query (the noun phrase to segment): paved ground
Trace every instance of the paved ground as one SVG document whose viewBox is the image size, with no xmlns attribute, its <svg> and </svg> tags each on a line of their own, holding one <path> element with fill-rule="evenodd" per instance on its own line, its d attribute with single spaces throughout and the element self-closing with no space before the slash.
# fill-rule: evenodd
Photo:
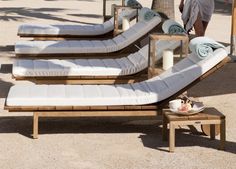
<svg viewBox="0 0 236 169">
<path fill-rule="evenodd" d="M 200 134 L 189 134 L 188 128 L 183 128 L 178 130 L 176 140 L 177 147 L 174 155 L 166 152 L 168 144 L 161 141 L 161 126 L 159 122 L 155 120 L 113 119 L 63 119 L 59 118 L 53 119 L 44 119 L 40 120 L 40 136 L 38 140 L 31 139 L 32 127 L 32 114 L 22 113 L 9 113 L 3 110 L 4 101 L 9 89 L 13 84 L 20 83 L 29 83 L 27 82 L 16 82 L 11 79 L 11 65 L 14 59 L 14 52 L 13 54 L 14 42 L 20 39 L 16 36 L 17 28 L 21 23 L 76 23 L 80 24 L 89 23 L 101 23 L 102 5 L 101 0 L 72 0 L 68 1 L 56 0 L 36 0 L 32 1 L 24 0 L 14 0 L 8 1 L 2 0 L 0 10 L 0 64 L 2 64 L 0 71 L 0 169 L 11 169 L 20 168 L 29 169 L 82 168 L 115 168 L 119 169 L 130 168 L 151 168 L 235 168 L 236 164 L 236 125 L 235 121 L 236 117 L 235 111 L 236 107 L 236 63 L 231 62 L 218 72 L 209 78 L 203 81 L 188 91 L 189 95 L 196 97 L 208 106 L 212 106 L 223 112 L 227 117 L 227 146 L 226 151 L 218 151 L 219 137 L 216 141 L 211 141 L 206 137 Z M 230 6 L 222 3 L 217 3 L 214 15 L 207 31 L 207 35 L 226 44 L 229 44 L 230 38 Z M 151 0 L 139 0 L 143 5 L 150 7 Z M 180 22 L 180 16 L 177 10 L 176 11 L 176 19 Z"/>
</svg>

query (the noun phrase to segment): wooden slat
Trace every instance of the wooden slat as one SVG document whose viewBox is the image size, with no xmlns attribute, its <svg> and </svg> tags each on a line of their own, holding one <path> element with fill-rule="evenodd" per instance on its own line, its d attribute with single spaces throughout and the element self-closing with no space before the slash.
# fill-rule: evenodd
<svg viewBox="0 0 236 169">
<path fill-rule="evenodd" d="M 177 115 L 172 113 L 169 113 L 167 117 L 166 115 L 168 121 L 179 121 L 188 120 L 188 117 L 186 116 Z"/>
<path fill-rule="evenodd" d="M 73 106 L 73 111 L 79 110 L 83 111 L 84 110 L 90 110 L 90 106 Z"/>
<path fill-rule="evenodd" d="M 198 114 L 190 116 L 186 116 L 188 117 L 188 120 L 207 120 L 208 118 L 206 114 L 202 113 L 198 113 Z"/>
<path fill-rule="evenodd" d="M 73 110 L 73 106 L 56 106 L 55 109 L 58 110 Z"/>
<path fill-rule="evenodd" d="M 107 106 L 92 106 L 91 105 L 90 110 L 102 110 L 106 111 L 108 109 Z"/>
<path fill-rule="evenodd" d="M 125 106 L 108 106 L 107 109 L 110 110 L 125 110 Z"/>
<path fill-rule="evenodd" d="M 39 111 L 37 112 L 39 117 L 117 117 L 132 117 L 139 116 L 137 117 L 151 116 L 155 116 L 159 115 L 157 111 L 149 110 L 150 111 L 146 110 L 145 111 L 141 110 L 142 111 L 72 111 L 74 112 L 68 111 Z"/>
</svg>

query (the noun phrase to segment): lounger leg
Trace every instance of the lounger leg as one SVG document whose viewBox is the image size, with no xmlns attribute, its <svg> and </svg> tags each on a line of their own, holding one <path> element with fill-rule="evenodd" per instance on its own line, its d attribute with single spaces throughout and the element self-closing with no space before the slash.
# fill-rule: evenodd
<svg viewBox="0 0 236 169">
<path fill-rule="evenodd" d="M 164 114 L 163 116 L 163 121 L 162 134 L 163 141 L 167 141 L 167 120 Z"/>
<path fill-rule="evenodd" d="M 225 148 L 226 135 L 225 131 L 226 131 L 225 119 L 223 119 L 221 120 L 220 131 L 220 150 L 224 150 Z"/>
<path fill-rule="evenodd" d="M 169 126 L 170 124 L 169 129 L 170 127 L 169 132 L 169 150 L 170 152 L 174 152 L 175 144 L 175 125 L 171 122 L 170 121 Z"/>
<path fill-rule="evenodd" d="M 38 112 L 34 112 L 34 113 L 33 117 L 34 115 L 33 120 L 33 138 L 36 139 L 38 138 Z"/>
<path fill-rule="evenodd" d="M 215 140 L 215 124 L 210 124 L 210 138 L 213 140 Z"/>
</svg>

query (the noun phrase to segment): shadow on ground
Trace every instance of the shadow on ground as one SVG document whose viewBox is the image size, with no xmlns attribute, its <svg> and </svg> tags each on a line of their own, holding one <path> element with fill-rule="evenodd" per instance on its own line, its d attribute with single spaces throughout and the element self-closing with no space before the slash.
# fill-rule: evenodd
<svg viewBox="0 0 236 169">
<path fill-rule="evenodd" d="M 10 64 L 1 64 L 0 73 L 5 74 L 13 73 L 12 72 L 12 66 L 14 65 Z"/>
<path fill-rule="evenodd" d="M 216 139 L 217 140 L 212 140 L 207 136 L 203 135 L 201 132 L 197 133 L 191 133 L 190 130 L 184 129 L 176 129 L 176 141 L 175 146 L 178 147 L 187 147 L 196 146 L 210 148 L 214 149 L 218 149 L 220 145 L 220 140 Z M 163 129 L 159 128 L 158 129 L 158 130 L 150 134 L 144 134 L 140 135 L 140 137 L 142 141 L 144 146 L 149 148 L 156 149 L 162 151 L 168 151 L 168 145 L 169 147 L 168 141 L 163 141 L 162 138 L 161 131 Z M 231 153 L 236 154 L 236 150 L 235 148 L 236 144 L 235 142 L 227 141 L 226 142 L 226 147 L 225 151 Z"/>
<path fill-rule="evenodd" d="M 228 3 L 219 2 L 215 2 L 215 8 L 214 13 L 222 14 L 227 15 L 231 15 L 232 13 L 232 4 Z"/>
<path fill-rule="evenodd" d="M 0 98 L 6 98 L 8 94 L 10 87 L 14 85 L 13 84 L 9 82 L 3 81 L 5 80 L 0 79 Z"/>
<path fill-rule="evenodd" d="M 14 45 L 8 45 L 4 46 L 0 46 L 0 52 L 10 52 L 14 51 Z"/>
<path fill-rule="evenodd" d="M 210 76 L 203 80 L 199 83 L 194 86 L 189 90 L 188 89 L 188 94 L 191 96 L 196 97 L 213 96 L 218 95 L 231 94 L 236 93 L 236 74 L 235 76 L 236 64 L 234 63 L 229 63 L 221 69 L 214 73 Z"/>
<path fill-rule="evenodd" d="M 77 23 L 81 23 L 85 24 L 88 22 L 83 22 L 76 20 L 72 20 L 59 17 L 56 16 L 48 13 L 48 12 L 52 12 L 65 11 L 65 9 L 61 8 L 40 8 L 34 9 L 36 8 L 17 7 L 14 7 L 10 8 L 0 8 L 0 21 L 23 21 L 32 18 L 45 19 L 59 21 L 65 22 L 65 21 Z"/>
<path fill-rule="evenodd" d="M 67 15 L 79 17 L 94 18 L 103 18 L 103 16 L 102 15 L 92 14 L 69 14 Z"/>
<path fill-rule="evenodd" d="M 88 133 L 114 133 L 142 133 L 139 137 L 145 147 L 162 151 L 168 151 L 168 143 L 162 141 L 160 122 L 156 122 L 155 124 L 147 124 L 143 125 L 138 123 L 134 124 L 130 124 L 130 120 L 119 119 L 95 118 L 44 118 L 40 119 L 39 126 L 39 137 L 46 134 L 67 134 L 71 133 L 75 134 Z M 176 147 L 198 146 L 210 148 L 217 149 L 220 143 L 219 140 L 211 140 L 207 137 L 198 132 L 193 134 L 187 129 L 176 129 Z M 18 133 L 24 136 L 31 138 L 32 128 L 32 117 L 28 116 L 22 116 L 14 117 L 0 117 L 0 133 Z M 226 144 L 226 151 L 231 153 L 236 154 L 236 143 L 227 141 Z"/>
</svg>

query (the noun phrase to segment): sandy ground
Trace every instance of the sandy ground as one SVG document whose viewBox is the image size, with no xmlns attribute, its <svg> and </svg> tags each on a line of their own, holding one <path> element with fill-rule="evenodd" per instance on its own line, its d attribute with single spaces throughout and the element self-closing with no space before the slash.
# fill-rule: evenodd
<svg viewBox="0 0 236 169">
<path fill-rule="evenodd" d="M 20 39 L 16 36 L 17 28 L 21 23 L 46 23 L 50 24 L 63 22 L 72 24 L 101 23 L 102 7 L 102 0 L 36 0 L 32 1 L 26 0 L 0 0 L 0 64 L 2 64 L 0 71 L 0 169 L 16 169 L 14 168 L 34 169 L 89 168 L 109 169 L 112 168 L 123 169 L 166 168 L 195 168 L 193 169 L 202 168 L 235 168 L 236 164 L 236 125 L 235 121 L 236 117 L 235 111 L 236 107 L 236 63 L 232 62 L 226 65 L 224 68 L 200 83 L 188 91 L 189 95 L 196 97 L 200 100 L 204 101 L 205 105 L 214 107 L 226 115 L 227 123 L 227 136 L 226 151 L 221 151 L 217 150 L 219 143 L 219 137 L 213 141 L 199 133 L 191 133 L 187 127 L 177 130 L 176 137 L 176 152 L 172 154 L 167 152 L 168 148 L 168 142 L 162 142 L 161 135 L 161 126 L 159 121 L 154 120 L 124 119 L 99 119 L 95 118 L 87 119 L 64 119 L 60 118 L 40 120 L 40 136 L 38 140 L 31 139 L 32 127 L 32 120 L 31 113 L 9 113 L 3 110 L 4 101 L 10 87 L 11 86 L 18 83 L 30 83 L 28 82 L 16 82 L 11 79 L 11 65 L 14 59 L 14 52 L 13 54 L 14 43 Z M 217 3 L 215 12 L 210 23 L 206 35 L 226 44 L 230 43 L 230 6 L 222 3 Z M 150 7 L 151 0 L 139 0 L 145 6 Z M 178 0 L 176 2 L 176 20 L 180 21 L 180 16 L 177 9 Z"/>
</svg>

